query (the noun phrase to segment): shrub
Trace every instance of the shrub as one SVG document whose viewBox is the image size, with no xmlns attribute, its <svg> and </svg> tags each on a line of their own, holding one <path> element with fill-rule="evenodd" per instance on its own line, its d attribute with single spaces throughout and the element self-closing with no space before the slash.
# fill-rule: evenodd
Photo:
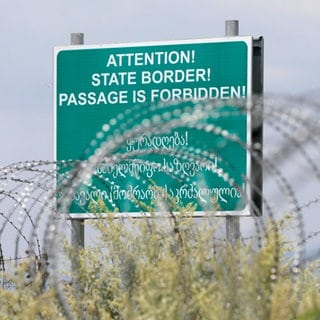
<svg viewBox="0 0 320 320">
<path fill-rule="evenodd" d="M 121 219 L 116 220 L 111 217 L 92 221 L 100 236 L 95 244 L 85 249 L 65 248 L 72 262 L 72 269 L 69 275 L 73 278 L 72 282 L 64 287 L 64 302 L 69 306 L 71 315 L 76 319 L 217 319 L 221 320 L 228 319 L 296 319 L 303 320 L 320 319 L 319 261 L 296 268 L 290 259 L 291 247 L 285 241 L 280 225 L 270 225 L 265 232 L 261 246 L 257 248 L 255 238 L 249 244 L 239 243 L 233 246 L 224 241 L 214 241 L 215 230 L 209 218 L 200 224 L 182 214 L 174 217 L 127 220 L 125 224 Z M 24 278 L 26 267 L 21 265 L 12 279 L 16 285 L 14 290 L 0 290 L 0 319 L 61 319 L 66 317 L 54 286 L 45 279 L 46 285 L 43 285 L 43 273 L 39 270 L 28 285 Z"/>
</svg>

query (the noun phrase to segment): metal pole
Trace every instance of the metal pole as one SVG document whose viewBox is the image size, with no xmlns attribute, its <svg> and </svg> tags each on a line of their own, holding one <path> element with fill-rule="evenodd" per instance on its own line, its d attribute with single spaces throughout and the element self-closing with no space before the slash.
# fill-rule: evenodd
<svg viewBox="0 0 320 320">
<path fill-rule="evenodd" d="M 240 239 L 240 224 L 239 217 L 235 216 L 227 216 L 226 219 L 226 234 L 227 240 L 231 245 L 235 245 Z M 238 36 L 239 34 L 239 21 L 237 20 L 226 20 L 225 23 L 225 35 L 226 37 L 233 36 Z"/>
<path fill-rule="evenodd" d="M 71 45 L 83 45 L 84 43 L 84 34 L 82 33 L 71 33 Z"/>
<path fill-rule="evenodd" d="M 85 223 L 84 219 L 72 219 L 71 222 L 72 229 L 71 238 L 71 243 L 72 247 L 79 247 L 77 246 L 84 248 L 85 243 L 85 239 L 84 234 Z M 84 34 L 82 33 L 71 33 L 71 45 L 83 45 L 84 43 Z"/>
<path fill-rule="evenodd" d="M 72 247 L 75 247 L 80 246 L 80 247 L 84 248 L 84 226 L 85 224 L 84 219 L 72 219 L 71 222 L 72 229 L 71 240 Z"/>
<path fill-rule="evenodd" d="M 225 35 L 226 37 L 231 36 L 238 36 L 239 34 L 239 21 L 237 20 L 226 20 L 225 23 Z"/>
</svg>

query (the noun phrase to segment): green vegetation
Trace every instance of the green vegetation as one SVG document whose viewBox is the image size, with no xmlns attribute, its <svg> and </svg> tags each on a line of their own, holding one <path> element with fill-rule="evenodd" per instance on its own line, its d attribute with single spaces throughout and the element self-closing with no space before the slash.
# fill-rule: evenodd
<svg viewBox="0 0 320 320">
<path fill-rule="evenodd" d="M 16 289 L 10 290 L 0 289 L 0 319 L 65 319 L 66 315 L 61 305 L 63 301 L 69 308 L 69 313 L 76 319 L 179 319 L 191 320 L 210 319 L 225 320 L 238 319 L 242 320 L 265 319 L 283 320 L 287 319 L 312 320 L 320 319 L 319 260 L 305 267 L 295 268 L 289 257 L 292 249 L 283 236 L 285 224 L 270 225 L 263 236 L 261 247 L 257 246 L 257 239 L 252 239 L 252 243 L 232 247 L 224 241 L 214 241 L 215 230 L 209 218 L 201 224 L 196 222 L 182 214 L 176 217 L 129 220 L 124 224 L 121 219 L 116 220 L 111 217 L 92 221 L 99 233 L 99 238 L 94 246 L 84 249 L 75 250 L 66 245 L 66 251 L 75 269 L 67 274 L 73 278 L 72 282 L 61 285 L 63 296 L 57 294 L 57 287 L 50 280 L 43 268 L 38 268 L 33 280 L 26 282 L 26 274 L 35 261 L 27 262 L 17 268 L 15 275 L 10 278 L 15 284 Z"/>
</svg>

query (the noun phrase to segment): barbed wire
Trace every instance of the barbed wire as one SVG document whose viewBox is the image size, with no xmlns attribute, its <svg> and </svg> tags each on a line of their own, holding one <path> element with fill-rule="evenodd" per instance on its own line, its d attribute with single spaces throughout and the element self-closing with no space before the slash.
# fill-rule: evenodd
<svg viewBox="0 0 320 320">
<path fill-rule="evenodd" d="M 226 102 L 201 101 L 184 103 L 183 108 L 178 104 L 162 104 L 155 106 L 136 106 L 104 124 L 101 129 L 84 152 L 83 161 L 64 160 L 60 161 L 29 161 L 8 165 L 0 170 L 0 271 L 6 271 L 8 265 L 17 265 L 32 258 L 47 261 L 52 281 L 57 284 L 57 293 L 63 298 L 63 290 L 59 291 L 58 277 L 59 269 L 59 247 L 62 235 L 73 231 L 69 213 L 75 208 L 82 214 L 94 207 L 105 211 L 117 209 L 121 193 L 135 210 L 144 211 L 148 206 L 133 196 L 135 185 L 121 191 L 119 185 L 124 181 L 129 180 L 141 185 L 152 194 L 157 205 L 172 220 L 175 227 L 175 217 L 172 213 L 174 194 L 155 193 L 156 187 L 155 178 L 159 172 L 182 188 L 179 192 L 193 192 L 194 201 L 203 211 L 211 224 L 217 224 L 216 232 L 211 239 L 214 247 L 227 242 L 224 225 L 215 222 L 219 217 L 209 214 L 218 207 L 208 195 L 199 191 L 205 182 L 203 171 L 209 171 L 230 187 L 233 196 L 247 200 L 247 195 L 241 187 L 242 183 L 251 187 L 260 196 L 264 212 L 260 218 L 260 208 L 253 202 L 249 203 L 256 215 L 250 216 L 251 227 L 242 226 L 240 242 L 246 244 L 257 243 L 258 251 L 268 234 L 268 223 L 274 228 L 283 230 L 288 238 L 283 241 L 278 240 L 273 254 L 274 266 L 270 272 L 275 276 L 280 262 L 280 246 L 284 244 L 292 247 L 292 276 L 295 280 L 303 264 L 319 257 L 320 253 L 316 251 L 307 257 L 304 253 L 306 247 L 312 251 L 320 234 L 320 230 L 310 222 L 319 209 L 320 197 L 315 190 L 320 186 L 320 170 L 317 159 L 320 147 L 320 122 L 314 109 L 319 106 L 319 102 L 301 97 L 294 99 L 287 97 L 265 97 L 263 109 L 251 110 L 244 100 L 230 102 L 238 107 L 217 112 Z M 246 152 L 264 173 L 263 188 L 251 176 L 242 176 L 237 180 L 234 176 L 237 171 L 232 159 L 221 156 L 217 150 L 207 150 L 209 136 L 214 136 L 222 146 L 231 143 Z M 251 145 L 231 128 L 225 128 L 219 123 L 208 123 L 207 119 L 222 117 L 227 123 L 248 112 L 258 112 L 252 119 L 259 128 L 263 124 L 265 132 L 270 132 L 271 147 L 257 143 Z M 152 136 L 169 138 L 168 132 L 174 138 L 181 139 L 176 130 L 180 127 L 199 132 L 205 137 L 194 147 L 176 142 L 161 148 L 163 140 L 152 140 Z M 294 182 L 300 175 L 307 179 L 307 186 L 300 186 Z M 11 284 L 3 274 L 0 284 L 11 289 Z M 226 201 L 225 194 L 215 193 L 216 200 Z M 131 171 L 122 164 L 127 161 L 133 165 Z M 193 162 L 193 168 L 182 166 L 186 161 Z M 149 148 L 141 147 L 143 140 L 150 144 Z M 156 160 L 160 158 L 171 159 L 166 162 Z M 312 193 L 303 189 L 310 188 Z"/>
</svg>

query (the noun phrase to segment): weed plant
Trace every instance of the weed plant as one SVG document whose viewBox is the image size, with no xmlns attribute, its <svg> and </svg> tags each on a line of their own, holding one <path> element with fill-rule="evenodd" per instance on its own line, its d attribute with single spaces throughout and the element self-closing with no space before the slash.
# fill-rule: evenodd
<svg viewBox="0 0 320 320">
<path fill-rule="evenodd" d="M 14 284 L 14 290 L 0 289 L 0 319 L 64 319 L 68 318 L 81 319 L 111 319 L 198 320 L 202 319 L 221 320 L 248 320 L 261 319 L 284 320 L 288 319 L 309 320 L 320 319 L 319 259 L 305 266 L 293 266 L 291 259 L 292 248 L 283 236 L 285 227 L 283 223 L 271 224 L 267 227 L 260 246 L 257 246 L 257 239 L 252 239 L 251 243 L 240 242 L 232 246 L 224 240 L 216 241 L 214 225 L 209 217 L 198 224 L 182 210 L 181 214 L 164 218 L 146 218 L 131 220 L 114 219 L 110 213 L 107 218 L 91 220 L 99 235 L 96 242 L 89 247 L 75 249 L 67 245 L 66 252 L 70 258 L 72 267 L 68 272 L 69 280 L 63 283 L 63 302 L 70 309 L 66 314 L 55 284 L 50 283 L 50 277 L 40 267 L 27 282 L 26 275 L 35 261 L 26 262 L 15 269 L 15 275 L 8 276 Z"/>
</svg>

